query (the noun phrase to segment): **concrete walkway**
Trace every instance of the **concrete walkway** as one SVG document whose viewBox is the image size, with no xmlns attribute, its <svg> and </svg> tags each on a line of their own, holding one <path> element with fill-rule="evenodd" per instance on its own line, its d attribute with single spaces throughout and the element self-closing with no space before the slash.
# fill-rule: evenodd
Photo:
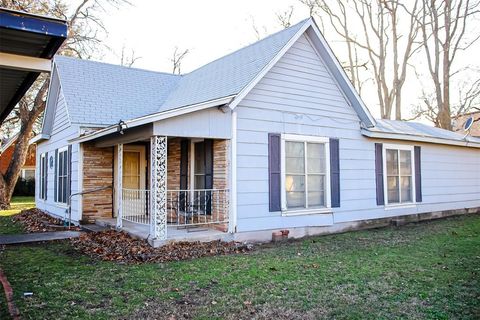
<svg viewBox="0 0 480 320">
<path fill-rule="evenodd" d="M 20 244 L 27 243 L 40 242 L 45 241 L 60 240 L 79 237 L 83 233 L 78 231 L 59 231 L 57 232 L 52 232 L 36 233 L 24 234 L 4 235 L 0 235 L 0 245 Z"/>
</svg>

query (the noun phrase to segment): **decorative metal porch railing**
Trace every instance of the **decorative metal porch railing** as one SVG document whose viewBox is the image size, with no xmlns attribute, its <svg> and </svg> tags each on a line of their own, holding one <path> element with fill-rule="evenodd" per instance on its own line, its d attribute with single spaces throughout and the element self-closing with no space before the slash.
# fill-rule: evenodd
<svg viewBox="0 0 480 320">
<path fill-rule="evenodd" d="M 149 219 L 150 205 L 150 190 L 132 189 L 125 189 L 125 187 L 122 191 L 122 218 L 127 221 L 135 223 L 144 224 L 148 225 L 150 223 Z"/>
<path fill-rule="evenodd" d="M 229 189 L 196 189 L 194 190 L 167 190 L 167 223 L 186 227 L 213 224 L 222 224 L 228 222 L 229 200 Z"/>
<path fill-rule="evenodd" d="M 229 203 L 229 189 L 196 189 L 194 190 L 167 190 L 167 224 L 179 227 L 192 227 L 204 225 L 213 225 L 224 224 L 228 223 Z M 149 225 L 150 221 L 150 190 L 122 189 L 122 219 L 130 222 Z"/>
</svg>

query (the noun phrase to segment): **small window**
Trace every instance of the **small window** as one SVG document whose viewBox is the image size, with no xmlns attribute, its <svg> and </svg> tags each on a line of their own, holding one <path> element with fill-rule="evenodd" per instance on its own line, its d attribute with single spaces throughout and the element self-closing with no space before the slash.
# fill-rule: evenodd
<svg viewBox="0 0 480 320">
<path fill-rule="evenodd" d="M 398 145 L 400 146 L 384 145 L 384 159 L 385 184 L 387 204 L 395 205 L 396 204 L 413 203 L 414 187 L 414 179 L 413 170 L 414 166 L 413 161 L 413 147 Z"/>
<path fill-rule="evenodd" d="M 33 169 L 22 169 L 22 178 L 25 180 L 34 180 L 35 178 L 35 170 Z"/>
<path fill-rule="evenodd" d="M 47 190 L 46 191 L 47 171 L 47 160 L 46 155 L 47 154 L 43 153 L 40 156 L 40 168 L 39 177 L 40 181 L 39 188 L 39 198 L 43 200 L 46 200 Z"/>
<path fill-rule="evenodd" d="M 68 148 L 59 149 L 58 154 L 56 171 L 57 173 L 57 203 L 67 203 L 67 197 L 68 165 Z"/>
<path fill-rule="evenodd" d="M 283 140 L 284 157 L 283 161 L 284 175 L 283 173 L 284 185 L 284 201 L 283 208 L 287 210 L 295 210 L 327 208 L 331 205 L 328 197 L 330 184 L 329 179 L 329 164 L 327 156 L 329 144 L 327 139 L 315 137 L 284 135 Z"/>
</svg>

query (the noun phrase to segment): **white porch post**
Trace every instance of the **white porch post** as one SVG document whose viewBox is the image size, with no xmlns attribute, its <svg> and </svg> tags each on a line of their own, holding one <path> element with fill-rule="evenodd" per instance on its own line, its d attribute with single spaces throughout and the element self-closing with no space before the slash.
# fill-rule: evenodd
<svg viewBox="0 0 480 320">
<path fill-rule="evenodd" d="M 150 234 L 153 239 L 151 240 L 167 240 L 167 137 L 163 136 L 152 136 L 151 139 L 150 166 L 151 164 L 151 183 L 150 187 L 151 191 L 151 209 Z"/>
<path fill-rule="evenodd" d="M 116 187 L 117 193 L 116 192 L 117 202 L 117 228 L 121 228 L 122 227 L 123 205 L 122 199 L 123 193 L 123 157 L 123 144 L 118 144 L 117 147 L 117 183 Z"/>
</svg>

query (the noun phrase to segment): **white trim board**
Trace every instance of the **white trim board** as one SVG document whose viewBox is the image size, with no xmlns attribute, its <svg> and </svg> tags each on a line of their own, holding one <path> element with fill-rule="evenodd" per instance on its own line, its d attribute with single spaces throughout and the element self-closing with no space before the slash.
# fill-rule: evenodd
<svg viewBox="0 0 480 320">
<path fill-rule="evenodd" d="M 468 140 L 462 141 L 447 139 L 437 138 L 433 137 L 417 136 L 405 134 L 400 134 L 379 132 L 375 132 L 365 129 L 361 129 L 361 133 L 365 136 L 371 138 L 377 138 L 393 140 L 410 141 L 431 143 L 435 144 L 439 144 L 459 146 L 467 147 L 480 148 L 480 143 L 469 141 Z"/>
</svg>

